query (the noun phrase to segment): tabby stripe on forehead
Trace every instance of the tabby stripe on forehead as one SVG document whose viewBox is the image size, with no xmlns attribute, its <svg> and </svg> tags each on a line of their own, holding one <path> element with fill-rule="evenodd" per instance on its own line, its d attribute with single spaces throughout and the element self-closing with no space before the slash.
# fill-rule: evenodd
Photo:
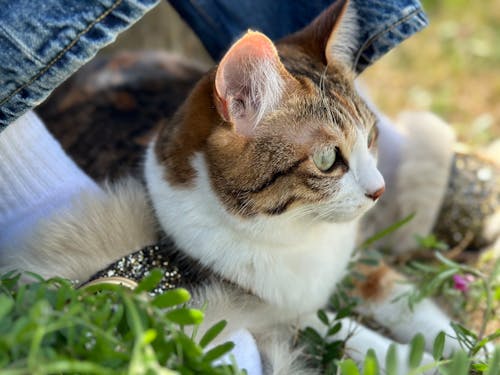
<svg viewBox="0 0 500 375">
<path fill-rule="evenodd" d="M 361 119 L 363 123 L 367 123 L 366 122 L 368 119 L 365 118 L 366 112 L 361 111 L 357 102 L 356 101 L 352 101 L 352 102 L 354 106 L 355 107 L 360 119 Z"/>
<path fill-rule="evenodd" d="M 353 120 L 356 119 L 361 120 L 361 119 L 360 115 L 357 109 L 350 103 L 340 94 L 332 90 L 331 93 L 343 106 L 343 107 L 347 109 Z"/>
<path fill-rule="evenodd" d="M 261 192 L 276 182 L 279 177 L 285 176 L 292 173 L 304 162 L 310 158 L 307 156 L 303 158 L 298 160 L 286 169 L 278 171 L 272 174 L 270 178 L 262 183 L 261 185 L 255 188 L 246 190 L 247 189 L 242 189 L 242 191 L 253 193 L 257 193 Z"/>
</svg>

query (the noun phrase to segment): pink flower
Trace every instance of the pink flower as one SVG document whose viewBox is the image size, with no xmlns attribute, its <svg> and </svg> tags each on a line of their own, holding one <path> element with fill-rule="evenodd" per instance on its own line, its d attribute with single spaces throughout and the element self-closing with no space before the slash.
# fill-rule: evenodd
<svg viewBox="0 0 500 375">
<path fill-rule="evenodd" d="M 467 292 L 469 288 L 470 283 L 474 282 L 474 278 L 471 274 L 463 275 L 455 274 L 453 277 L 454 284 L 454 288 L 463 292 Z"/>
</svg>

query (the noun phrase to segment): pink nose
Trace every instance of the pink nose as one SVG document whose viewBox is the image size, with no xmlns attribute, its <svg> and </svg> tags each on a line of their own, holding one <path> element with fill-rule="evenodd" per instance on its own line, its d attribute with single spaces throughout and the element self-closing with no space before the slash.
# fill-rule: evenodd
<svg viewBox="0 0 500 375">
<path fill-rule="evenodd" d="M 366 196 L 374 201 L 375 201 L 383 194 L 385 190 L 385 185 L 374 192 L 370 193 L 365 193 L 365 197 Z"/>
</svg>

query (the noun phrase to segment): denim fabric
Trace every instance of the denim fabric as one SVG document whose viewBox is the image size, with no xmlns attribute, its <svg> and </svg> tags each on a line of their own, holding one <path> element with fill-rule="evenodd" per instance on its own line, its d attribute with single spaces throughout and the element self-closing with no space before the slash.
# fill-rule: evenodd
<svg viewBox="0 0 500 375">
<path fill-rule="evenodd" d="M 331 0 L 316 0 L 272 1 L 264 0 L 246 1 L 224 0 L 170 0 L 171 4 L 196 33 L 214 59 L 218 60 L 233 41 L 249 28 L 262 31 L 272 39 L 276 40 L 305 26 L 333 1 Z M 351 0 L 356 10 L 360 27 L 360 48 L 355 63 L 358 74 L 376 60 L 395 46 L 427 25 L 427 19 L 422 10 L 419 0 Z"/>
<path fill-rule="evenodd" d="M 161 0 L 0 0 L 0 130 L 27 110 L 42 102 L 50 92 L 96 54 L 100 49 L 114 40 L 119 33 L 130 26 Z"/>
<path fill-rule="evenodd" d="M 362 32 L 361 39 L 362 43 L 355 61 L 357 72 L 360 73 L 366 68 L 394 47 L 412 35 L 427 26 L 428 22 L 427 18 L 418 0 L 354 0 L 359 18 L 358 21 Z"/>
<path fill-rule="evenodd" d="M 119 33 L 129 27 L 161 0 L 0 0 L 0 131 L 24 112 L 42 102 L 50 92 L 81 66 L 95 55 L 97 51 L 114 40 Z M 219 58 L 232 42 L 248 28 L 261 30 L 273 39 L 278 39 L 306 25 L 333 0 L 274 0 L 170 0 L 173 6 L 194 30 L 215 59 Z M 393 47 L 425 26 L 427 22 L 418 0 L 352 0 L 357 10 L 361 28 L 361 46 L 357 58 L 357 70 L 360 72 Z"/>
</svg>

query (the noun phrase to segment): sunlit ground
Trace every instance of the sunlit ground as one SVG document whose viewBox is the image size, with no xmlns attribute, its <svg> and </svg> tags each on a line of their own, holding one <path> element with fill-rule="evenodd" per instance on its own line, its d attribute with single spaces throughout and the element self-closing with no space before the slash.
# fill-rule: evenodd
<svg viewBox="0 0 500 375">
<path fill-rule="evenodd" d="M 433 111 L 452 124 L 458 132 L 460 141 L 475 145 L 484 145 L 500 137 L 500 0 L 428 0 L 423 2 L 430 19 L 430 26 L 403 43 L 367 70 L 363 75 L 377 104 L 388 114 L 392 116 L 405 109 L 425 109 Z"/>
<path fill-rule="evenodd" d="M 500 0 L 427 0 L 422 2 L 430 20 L 430 26 L 403 43 L 367 70 L 363 76 L 369 87 L 373 98 L 380 108 L 394 118 L 400 111 L 407 109 L 418 109 L 431 110 L 453 125 L 457 132 L 460 141 L 468 145 L 480 148 L 494 141 L 500 142 Z M 482 310 L 478 309 L 476 316 L 472 313 L 467 323 L 478 330 L 482 320 Z M 492 320 L 488 326 L 487 332 L 494 332 L 499 326 L 498 320 Z"/>
</svg>

